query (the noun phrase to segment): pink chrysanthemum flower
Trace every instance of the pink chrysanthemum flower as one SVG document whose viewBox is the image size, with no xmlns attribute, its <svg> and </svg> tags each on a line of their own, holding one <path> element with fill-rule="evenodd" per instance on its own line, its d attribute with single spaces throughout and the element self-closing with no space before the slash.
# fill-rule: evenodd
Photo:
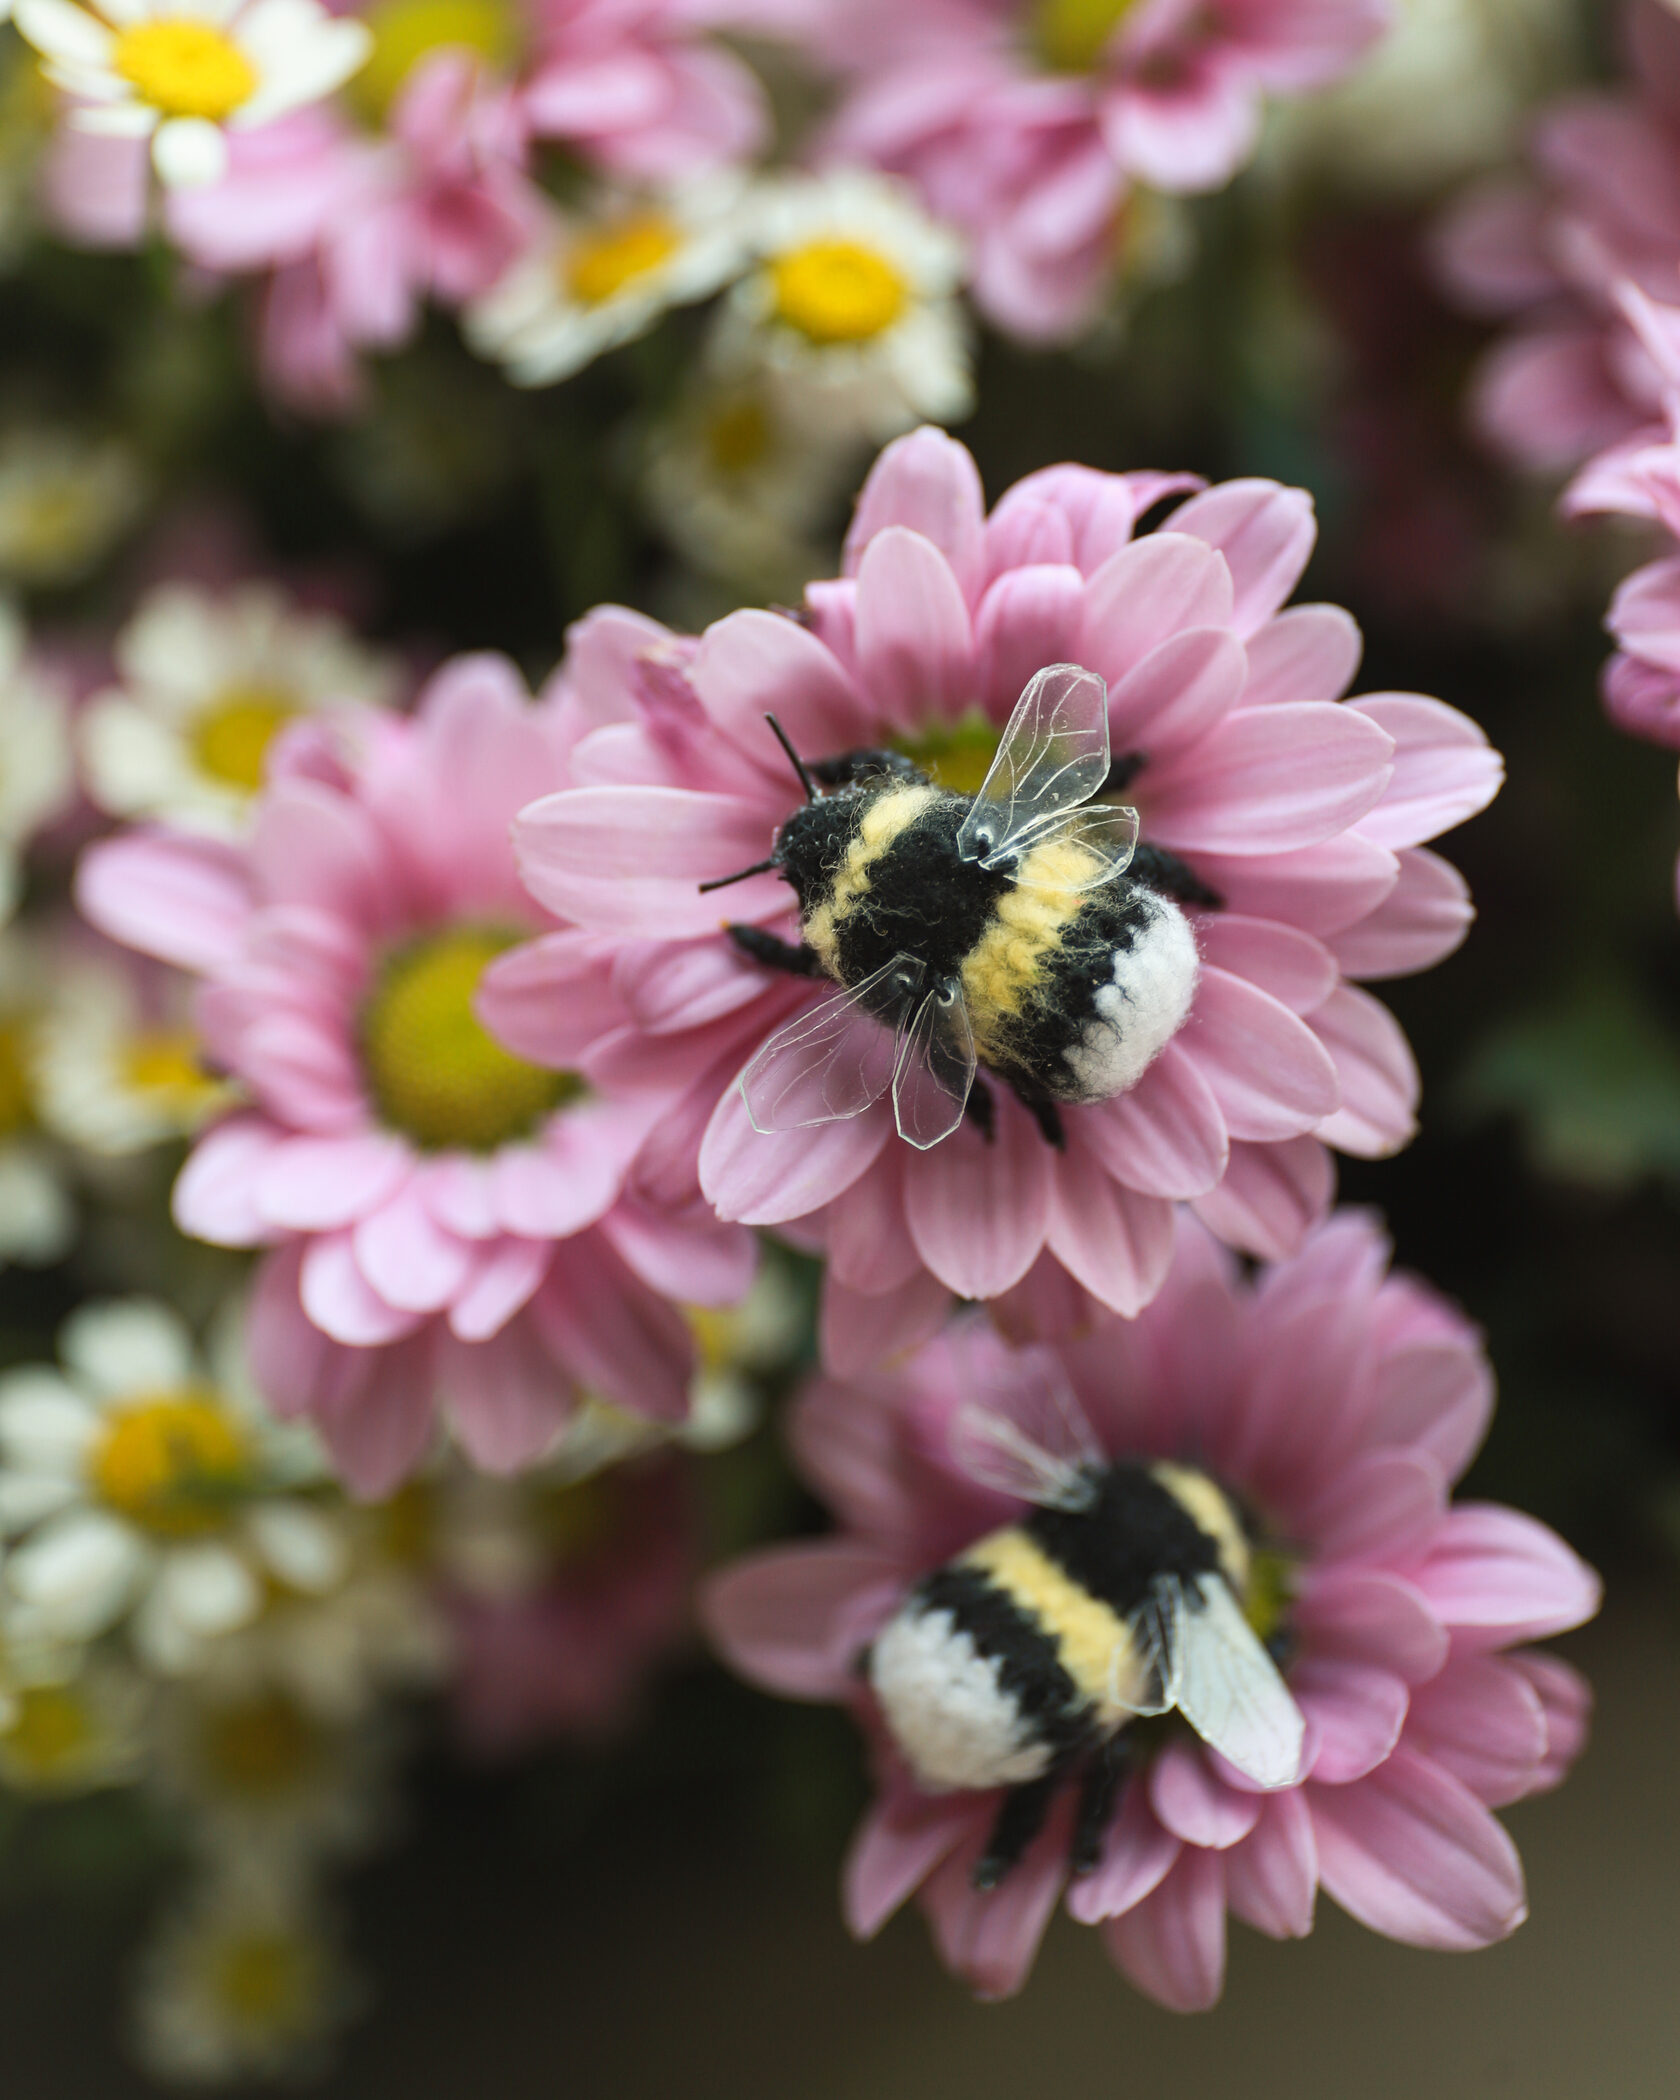
<svg viewBox="0 0 1680 2100">
<path fill-rule="evenodd" d="M 507 824 L 536 784 L 560 782 L 560 731 L 502 658 L 466 657 L 434 676 L 412 721 L 369 713 L 295 731 L 278 748 L 242 848 L 156 831 L 94 846 L 81 866 L 77 893 L 85 914 L 111 936 L 202 975 L 197 1018 L 209 1054 L 249 1091 L 255 1105 L 201 1137 L 175 1189 L 175 1215 L 185 1231 L 224 1245 L 271 1247 L 256 1288 L 251 1339 L 260 1378 L 276 1407 L 314 1415 L 346 1476 L 360 1492 L 384 1492 L 423 1455 L 439 1408 L 476 1462 L 503 1471 L 529 1462 L 553 1441 L 583 1386 L 645 1414 L 678 1418 L 686 1411 L 692 1344 L 672 1298 L 715 1304 L 746 1288 L 753 1258 L 746 1233 L 644 1202 L 633 1170 L 665 1098 L 653 1087 L 601 1089 L 580 1076 L 597 1023 L 585 980 L 574 1007 L 570 1073 L 540 1071 L 501 1048 L 474 1017 L 473 997 L 486 964 L 539 920 L 512 867 Z"/>
<path fill-rule="evenodd" d="M 998 326 L 1035 340 L 1064 335 L 1085 321 L 1117 257 L 1121 208 L 1133 183 L 1171 192 L 1202 192 L 1225 184 L 1254 152 L 1265 97 L 1319 87 L 1346 71 L 1388 21 L 1387 0 L 940 0 L 908 10 L 875 0 L 851 0 L 823 16 L 818 41 L 855 82 L 829 143 L 836 160 L 869 162 L 917 182 L 934 214 L 964 228 L 974 245 L 976 298 Z"/>
<path fill-rule="evenodd" d="M 1390 694 L 1337 704 L 1359 660 L 1354 622 L 1331 606 L 1283 607 L 1315 541 L 1310 498 L 1266 481 L 1237 482 L 1190 497 L 1156 532 L 1134 537 L 1138 515 L 1193 479 L 1057 467 L 1027 478 L 985 515 L 975 464 L 960 444 L 927 429 L 888 447 L 861 493 L 842 580 L 811 586 L 802 620 L 744 610 L 686 643 L 630 613 L 597 613 L 576 632 L 563 681 L 580 742 L 570 764 L 575 788 L 527 809 L 515 830 L 524 877 L 542 903 L 619 948 L 614 976 L 639 1030 L 638 1063 L 682 1059 L 694 1087 L 672 1128 L 705 1127 L 700 1181 L 721 1216 L 785 1229 L 828 1252 L 824 1341 L 834 1367 L 855 1366 L 931 1333 L 955 1296 L 1000 1299 L 1016 1330 L 1054 1335 L 1078 1319 L 1137 1313 L 1160 1286 L 1172 1254 L 1172 1204 L 1185 1199 L 1229 1243 L 1268 1258 L 1290 1252 L 1330 1199 L 1329 1143 L 1363 1156 L 1395 1150 L 1410 1137 L 1418 1081 L 1407 1044 L 1385 1008 L 1347 979 L 1404 974 L 1451 952 L 1471 918 L 1461 878 L 1420 844 L 1486 804 L 1501 768 L 1476 725 L 1432 699 Z M 773 709 L 807 759 L 887 744 L 930 767 L 947 787 L 976 790 L 1023 684 L 1055 662 L 1077 662 L 1107 678 L 1111 751 L 1135 760 L 1124 798 L 1140 809 L 1144 850 L 1168 851 L 1224 908 L 1191 910 L 1200 967 L 1183 1024 L 1123 1094 L 1063 1111 L 1065 1150 L 1053 1150 L 1028 1112 L 999 1088 L 994 1138 L 967 1124 L 924 1152 L 901 1142 L 887 1100 L 851 1118 L 768 1136 L 753 1127 L 735 1075 L 817 989 L 749 962 L 722 921 L 798 936 L 787 884 L 766 874 L 712 897 L 697 885 L 761 860 L 801 794 L 762 717 Z M 489 975 L 485 1011 L 504 1040 L 536 1060 L 559 1060 L 571 955 L 510 957 Z"/>
<path fill-rule="evenodd" d="M 1546 472 L 1570 467 L 1659 416 L 1664 381 L 1622 309 L 1617 287 L 1626 279 L 1660 302 L 1680 297 L 1680 18 L 1659 0 L 1633 0 L 1624 17 L 1626 61 L 1634 77 L 1626 89 L 1570 96 L 1543 115 L 1532 136 L 1533 176 L 1494 179 L 1477 187 L 1453 210 L 1441 229 L 1437 255 L 1445 283 L 1471 311 L 1515 322 L 1514 332 L 1489 354 L 1474 389 L 1472 415 L 1487 440 L 1515 463 Z"/>
<path fill-rule="evenodd" d="M 874 1745 L 880 1792 L 853 1845 L 843 1884 L 847 1923 L 866 1937 L 914 1893 L 947 1964 L 985 1996 L 1020 1988 L 1057 1900 L 1100 1931 L 1109 1955 L 1137 1987 L 1179 2011 L 1211 2006 L 1223 1986 L 1227 1911 L 1275 1938 L 1308 1933 L 1319 1888 L 1367 1926 L 1413 1945 L 1466 1950 L 1504 1938 L 1526 1914 L 1520 1860 L 1491 1810 L 1558 1783 L 1584 1741 L 1588 1688 L 1566 1664 L 1518 1645 L 1582 1623 L 1598 1606 L 1597 1577 L 1546 1527 L 1494 1504 L 1449 1505 L 1448 1490 L 1485 1434 L 1492 1381 L 1474 1329 L 1421 1283 L 1385 1274 L 1389 1249 L 1373 1221 L 1351 1212 L 1322 1227 L 1298 1256 L 1253 1283 L 1188 1219 L 1168 1284 L 1143 1316 L 1057 1355 L 1106 1453 L 1199 1466 L 1239 1497 L 1260 1529 L 1246 1611 L 1258 1631 L 1283 1639 L 1287 1683 L 1306 1726 L 1300 1782 L 1263 1794 L 1176 1722 L 1133 1721 L 1134 1764 L 1092 1870 L 1069 1879 L 1071 1787 L 1056 1799 L 1043 1832 L 990 1893 L 972 1885 L 1001 1803 L 997 1791 L 922 1792 L 913 1781 L 856 1660 L 922 1578 L 1026 1508 L 974 1483 L 957 1462 L 953 1424 L 991 1361 L 1004 1414 L 1025 1387 L 1003 1348 L 986 1333 L 930 1344 L 901 1371 L 852 1388 L 821 1382 L 800 1401 L 792 1429 L 799 1466 L 843 1524 L 836 1538 L 761 1552 L 713 1579 L 702 1612 L 725 1656 L 751 1680 L 789 1696 L 851 1703 Z"/>
</svg>

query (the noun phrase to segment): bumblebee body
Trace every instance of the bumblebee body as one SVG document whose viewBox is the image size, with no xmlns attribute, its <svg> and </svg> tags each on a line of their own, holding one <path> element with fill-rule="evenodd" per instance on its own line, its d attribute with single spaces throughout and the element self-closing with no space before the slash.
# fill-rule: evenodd
<svg viewBox="0 0 1680 2100">
<path fill-rule="evenodd" d="M 914 1588 L 868 1650 L 864 1671 L 895 1741 L 918 1784 L 931 1792 L 1007 1788 L 991 1845 L 975 1872 L 982 1887 L 1000 1880 L 1039 1828 L 1054 1792 L 1076 1767 L 1084 1767 L 1083 1797 L 1073 1849 L 1076 1869 L 1094 1864 L 1130 1747 L 1123 1731 L 1139 1712 L 1160 1712 L 1161 1651 L 1141 1632 L 1164 1583 L 1194 1601 L 1191 1612 L 1219 1619 L 1239 1611 L 1249 1583 L 1252 1550 L 1240 1511 L 1210 1477 L 1186 1465 L 1119 1463 L 1087 1469 L 1084 1507 L 1042 1507 L 977 1541 Z"/>
<path fill-rule="evenodd" d="M 1013 866 L 989 867 L 958 852 L 958 835 L 974 799 L 942 790 L 893 753 L 859 753 L 831 768 L 849 775 L 835 790 L 794 811 L 777 838 L 773 863 L 799 899 L 806 968 L 853 990 L 901 954 L 924 964 L 930 980 L 960 985 L 980 1060 L 1039 1112 L 1048 1136 L 1060 1137 L 1049 1104 L 1099 1102 L 1132 1086 L 1186 1017 L 1195 987 L 1199 959 L 1189 923 L 1170 897 L 1125 873 L 1089 886 L 1099 858 L 1077 839 L 1054 836 L 1027 846 Z M 784 961 L 764 935 L 739 927 L 736 939 L 762 961 Z"/>
</svg>

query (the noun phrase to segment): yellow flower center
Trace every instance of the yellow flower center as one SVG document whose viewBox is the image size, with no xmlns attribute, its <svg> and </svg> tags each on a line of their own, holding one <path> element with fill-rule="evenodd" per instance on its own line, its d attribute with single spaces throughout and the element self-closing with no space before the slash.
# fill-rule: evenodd
<svg viewBox="0 0 1680 2100">
<path fill-rule="evenodd" d="M 33 1119 L 33 1093 L 30 1077 L 28 1037 L 24 1024 L 15 1020 L 0 1020 L 0 1139 L 28 1127 Z"/>
<path fill-rule="evenodd" d="M 917 736 L 894 738 L 892 747 L 911 759 L 943 789 L 967 795 L 978 794 L 995 756 L 1001 733 L 997 725 L 973 709 L 954 723 L 942 722 L 930 725 Z"/>
<path fill-rule="evenodd" d="M 275 737 L 299 712 L 295 699 L 283 690 L 251 684 L 227 687 L 195 724 L 191 746 L 200 771 L 214 780 L 246 793 L 255 793 L 263 784 L 267 752 Z"/>
<path fill-rule="evenodd" d="M 1268 1640 L 1284 1626 L 1295 1594 L 1295 1565 L 1290 1557 L 1272 1548 L 1260 1547 L 1253 1552 L 1243 1602 L 1244 1615 L 1262 1641 Z"/>
<path fill-rule="evenodd" d="M 63 1779 L 91 1745 L 95 1731 L 84 1701 L 72 1690 L 58 1686 L 30 1686 L 18 1695 L 16 1715 L 10 1727 L 0 1737 L 0 1750 L 13 1771 L 24 1780 L 48 1786 Z"/>
<path fill-rule="evenodd" d="M 615 296 L 631 283 L 659 267 L 682 246 L 682 234 L 667 216 L 656 212 L 644 212 L 620 219 L 598 230 L 581 235 L 567 250 L 561 262 L 565 289 L 583 305 L 600 305 Z"/>
<path fill-rule="evenodd" d="M 205 1717 L 200 1751 L 209 1781 L 224 1793 L 250 1801 L 273 1801 L 310 1782 L 326 1761 L 327 1745 L 324 1730 L 298 1703 L 280 1691 L 269 1691 L 213 1710 Z"/>
<path fill-rule="evenodd" d="M 110 69 L 133 86 L 137 99 L 159 110 L 166 118 L 197 118 L 221 123 L 251 98 L 259 84 L 258 74 L 240 47 L 224 32 L 201 20 L 179 17 L 143 22 L 118 32 L 109 61 Z"/>
<path fill-rule="evenodd" d="M 224 1526 L 230 1504 L 249 1484 L 249 1454 L 244 1436 L 214 1394 L 185 1390 L 148 1397 L 115 1414 L 91 1458 L 91 1477 L 96 1494 L 111 1508 L 160 1537 L 184 1537 L 214 1532 Z"/>
<path fill-rule="evenodd" d="M 223 1091 L 223 1083 L 205 1071 L 200 1059 L 200 1040 L 191 1029 L 161 1029 L 139 1030 L 124 1047 L 121 1062 L 122 1079 L 133 1092 L 156 1097 L 184 1110 L 210 1106 Z"/>
<path fill-rule="evenodd" d="M 1097 66 L 1118 27 L 1131 10 L 1136 0 L 1036 0 L 1031 19 L 1031 41 L 1041 63 L 1054 72 L 1087 73 Z"/>
<path fill-rule="evenodd" d="M 705 422 L 702 434 L 706 452 L 714 471 L 726 476 L 747 472 L 761 463 L 772 449 L 773 437 L 771 422 L 762 403 L 749 397 L 726 403 L 715 410 Z"/>
<path fill-rule="evenodd" d="M 818 344 L 865 341 L 880 334 L 897 320 L 908 300 L 908 286 L 899 271 L 878 252 L 855 241 L 834 238 L 817 240 L 779 256 L 770 266 L 776 318 Z"/>
<path fill-rule="evenodd" d="M 212 1998 L 230 2020 L 248 2031 L 281 2035 L 303 2025 L 316 1995 L 318 1956 L 308 1940 L 277 1929 L 252 1929 L 234 1935 L 217 1947 L 210 1964 L 209 1980 Z"/>
<path fill-rule="evenodd" d="M 472 1001 L 485 967 L 520 936 L 484 928 L 461 927 L 420 939 L 392 955 L 362 1012 L 361 1037 L 368 1083 L 384 1122 L 425 1148 L 488 1151 L 529 1134 L 542 1119 L 581 1090 L 572 1075 L 542 1070 L 509 1053 L 488 1033 L 473 1013 Z"/>
<path fill-rule="evenodd" d="M 439 49 L 456 49 L 472 53 L 493 69 L 512 68 L 519 56 L 520 39 L 514 13 L 504 0 L 380 0 L 363 16 L 374 38 L 370 57 L 354 81 L 352 92 L 364 115 L 373 123 L 381 123 L 416 65 Z"/>
</svg>

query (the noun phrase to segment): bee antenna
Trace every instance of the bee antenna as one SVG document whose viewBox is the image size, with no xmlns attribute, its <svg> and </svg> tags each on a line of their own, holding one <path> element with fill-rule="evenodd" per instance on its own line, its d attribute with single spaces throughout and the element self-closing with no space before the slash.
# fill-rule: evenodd
<svg viewBox="0 0 1680 2100">
<path fill-rule="evenodd" d="M 799 780 L 808 801 L 813 803 L 819 799 L 819 793 L 810 775 L 779 721 L 773 713 L 767 713 L 765 719 L 787 756 Z"/>
<path fill-rule="evenodd" d="M 706 881 L 697 886 L 701 893 L 710 892 L 762 873 L 775 871 L 779 865 L 773 857 L 725 877 Z"/>
</svg>

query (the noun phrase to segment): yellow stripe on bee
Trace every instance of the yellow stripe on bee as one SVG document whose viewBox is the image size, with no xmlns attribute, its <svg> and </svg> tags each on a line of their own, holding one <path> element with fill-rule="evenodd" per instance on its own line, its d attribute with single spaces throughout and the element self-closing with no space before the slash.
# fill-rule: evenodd
<svg viewBox="0 0 1680 2100">
<path fill-rule="evenodd" d="M 870 865 L 930 806 L 940 799 L 940 790 L 930 783 L 895 785 L 877 796 L 865 811 L 824 904 L 810 914 L 802 931 L 830 977 L 838 978 L 837 926 L 868 889 Z"/>
<path fill-rule="evenodd" d="M 1103 1725 L 1114 1727 L 1129 1709 L 1118 1700 L 1135 1701 L 1143 1690 L 1143 1669 L 1128 1625 L 1107 1605 L 1076 1582 L 1019 1527 L 1007 1527 L 980 1540 L 961 1555 L 958 1564 L 980 1571 L 1055 1643 L 1059 1660 Z"/>
<path fill-rule="evenodd" d="M 1090 896 L 1088 886 L 1103 864 L 1098 855 L 1075 839 L 1052 838 L 1032 848 L 1021 860 L 1015 889 L 1001 897 L 986 932 L 963 961 L 962 983 L 977 1047 L 982 1055 L 1005 1049 L 1009 1023 L 1019 1015 L 1043 980 L 1045 967 Z"/>
<path fill-rule="evenodd" d="M 1251 1565 L 1251 1549 L 1236 1512 L 1228 1497 L 1207 1475 L 1188 1467 L 1163 1460 L 1149 1467 L 1150 1476 L 1179 1502 L 1200 1530 L 1213 1540 L 1218 1547 L 1222 1573 L 1240 1601 L 1246 1593 Z"/>
</svg>

